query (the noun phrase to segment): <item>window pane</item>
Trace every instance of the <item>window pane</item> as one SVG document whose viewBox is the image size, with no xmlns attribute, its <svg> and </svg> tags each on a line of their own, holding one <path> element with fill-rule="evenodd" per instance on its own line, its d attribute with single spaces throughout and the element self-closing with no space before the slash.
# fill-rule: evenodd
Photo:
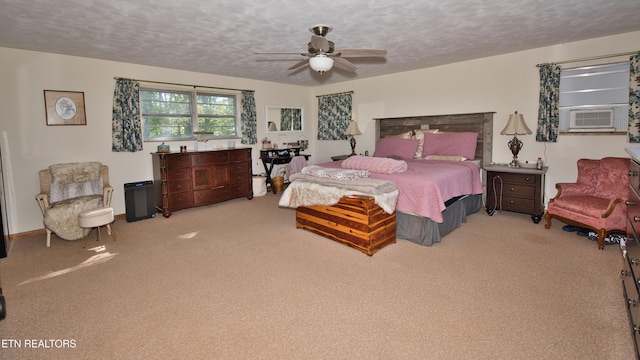
<svg viewBox="0 0 640 360">
<path fill-rule="evenodd" d="M 198 94 L 197 99 L 198 115 L 235 115 L 235 97 L 214 95 Z"/>
<path fill-rule="evenodd" d="M 191 121 L 191 117 L 177 117 L 155 116 L 143 116 L 143 126 L 145 139 L 152 138 L 168 138 L 172 137 L 174 138 L 185 137 L 189 138 L 192 137 L 193 129 Z"/>
<path fill-rule="evenodd" d="M 198 127 L 199 131 L 206 131 L 213 132 L 213 137 L 228 136 L 236 136 L 236 126 L 235 117 L 200 117 L 198 120 Z"/>
</svg>

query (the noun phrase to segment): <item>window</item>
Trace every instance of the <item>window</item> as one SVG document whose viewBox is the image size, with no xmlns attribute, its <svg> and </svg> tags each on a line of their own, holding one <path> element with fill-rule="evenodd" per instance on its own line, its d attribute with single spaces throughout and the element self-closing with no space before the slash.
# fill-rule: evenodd
<svg viewBox="0 0 640 360">
<path fill-rule="evenodd" d="M 628 127 L 629 81 L 629 75 L 630 67 L 628 62 L 582 67 L 561 70 L 559 104 L 560 126 L 559 131 L 564 132 L 626 132 Z"/>
<path fill-rule="evenodd" d="M 204 137 L 208 139 L 237 137 L 237 116 L 236 95 L 207 93 L 208 92 L 142 88 L 140 94 L 142 124 L 145 141 L 188 140 L 194 139 L 194 132 L 209 132 Z"/>
</svg>

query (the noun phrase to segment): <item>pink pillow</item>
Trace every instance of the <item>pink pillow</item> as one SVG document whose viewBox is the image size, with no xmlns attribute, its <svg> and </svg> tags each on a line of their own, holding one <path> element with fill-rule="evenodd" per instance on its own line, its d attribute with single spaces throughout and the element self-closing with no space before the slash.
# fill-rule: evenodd
<svg viewBox="0 0 640 360">
<path fill-rule="evenodd" d="M 373 157 L 384 157 L 397 158 L 405 160 L 408 160 L 413 158 L 420 141 L 416 139 L 390 138 L 381 138 L 377 145 Z"/>
<path fill-rule="evenodd" d="M 436 134 L 428 133 L 424 133 L 423 152 L 423 157 L 429 155 L 456 155 L 464 157 L 468 159 L 475 159 L 475 153 L 477 145 L 477 141 L 478 133 L 474 132 L 461 132 L 457 133 L 451 132 L 441 132 Z"/>
</svg>

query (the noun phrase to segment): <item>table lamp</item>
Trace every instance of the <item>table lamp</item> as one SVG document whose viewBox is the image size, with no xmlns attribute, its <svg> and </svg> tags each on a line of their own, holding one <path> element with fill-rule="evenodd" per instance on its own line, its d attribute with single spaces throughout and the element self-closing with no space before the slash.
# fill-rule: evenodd
<svg viewBox="0 0 640 360">
<path fill-rule="evenodd" d="M 355 120 L 353 120 L 349 125 L 347 131 L 344 133 L 351 136 L 350 143 L 352 151 L 350 155 L 351 156 L 356 155 L 355 150 L 356 145 L 356 141 L 354 137 L 354 135 L 361 135 L 361 133 Z"/>
<path fill-rule="evenodd" d="M 525 122 L 522 114 L 518 114 L 516 110 L 515 114 L 510 114 L 507 124 L 500 134 L 503 135 L 513 135 L 514 137 L 509 141 L 508 145 L 513 155 L 513 159 L 511 163 L 509 163 L 509 167 L 520 167 L 517 156 L 523 145 L 521 141 L 517 137 L 517 135 L 521 135 L 532 134 L 531 130 L 527 126 Z"/>
</svg>

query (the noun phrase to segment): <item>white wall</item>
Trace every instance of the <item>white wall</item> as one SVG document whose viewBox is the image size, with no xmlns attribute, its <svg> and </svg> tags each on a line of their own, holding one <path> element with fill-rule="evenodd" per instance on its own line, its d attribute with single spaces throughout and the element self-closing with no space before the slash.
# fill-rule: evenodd
<svg viewBox="0 0 640 360">
<path fill-rule="evenodd" d="M 535 141 L 539 93 L 539 72 L 535 64 L 571 60 L 640 50 L 640 32 L 625 34 L 542 48 L 391 75 L 352 81 L 345 83 L 313 88 L 314 96 L 353 90 L 354 112 L 363 135 L 357 136 L 357 153 L 375 149 L 375 123 L 373 118 L 479 112 L 494 112 L 493 162 L 511 162 L 512 156 L 507 144 L 511 137 L 499 134 L 506 124 L 509 115 L 516 111 L 523 114 L 526 122 L 535 134 L 519 136 L 524 145 L 518 157 L 522 160 L 544 158 L 549 168 L 546 179 L 546 201 L 556 195 L 555 182 L 574 181 L 577 173 L 576 162 L 579 158 L 600 158 L 608 156 L 628 157 L 623 148 L 631 146 L 624 135 L 560 135 L 557 143 L 540 143 Z M 321 141 L 315 145 L 322 157 L 317 160 L 329 161 L 331 155 L 346 154 L 351 150 L 348 141 Z M 601 63 L 629 60 L 629 56 L 592 61 L 591 63 Z M 562 64 L 563 68 L 589 64 L 581 62 L 572 64 Z"/>
<path fill-rule="evenodd" d="M 0 80 L 0 106 L 3 110 L 0 116 L 0 141 L 6 186 L 5 190 L 7 201 L 9 229 L 10 235 L 42 228 L 42 216 L 34 197 L 39 191 L 38 171 L 55 163 L 83 161 L 100 161 L 110 167 L 110 182 L 115 189 L 112 205 L 116 214 L 125 214 L 123 184 L 130 182 L 152 179 L 152 165 L 150 153 L 157 151 L 157 142 L 145 143 L 143 151 L 134 153 L 112 153 L 111 148 L 111 117 L 115 77 L 120 77 L 208 86 L 255 90 L 258 124 L 258 140 L 265 136 L 266 130 L 265 105 L 272 105 L 304 107 L 306 121 L 314 121 L 308 116 L 313 98 L 310 88 L 144 66 L 76 57 L 4 48 L 0 48 Z M 43 90 L 84 91 L 87 122 L 86 126 L 46 126 Z M 253 173 L 259 173 L 264 171 L 259 160 L 259 144 L 253 146 Z M 286 133 L 277 140 L 281 142 L 296 141 L 302 133 Z M 193 143 L 170 142 L 171 149 L 177 150 L 181 144 L 193 149 Z M 311 126 L 305 125 L 305 137 L 311 139 Z M 227 140 L 215 142 L 211 146 L 227 146 Z"/>
<path fill-rule="evenodd" d="M 111 110 L 115 76 L 149 80 L 256 90 L 259 141 L 266 133 L 265 105 L 300 106 L 304 108 L 304 137 L 310 139 L 311 163 L 330 161 L 330 156 L 350 153 L 349 141 L 317 141 L 317 95 L 354 90 L 354 115 L 363 134 L 357 137 L 357 152 L 373 151 L 375 147 L 375 126 L 372 118 L 494 111 L 494 162 L 509 162 L 512 156 L 507 147 L 508 137 L 499 135 L 510 114 L 517 110 L 522 113 L 531 130 L 536 128 L 539 82 L 536 64 L 640 50 L 640 32 L 626 34 L 571 43 L 414 71 L 312 88 L 301 87 L 250 80 L 52 54 L 0 48 L 0 106 L 3 110 L 0 116 L 0 139 L 9 213 L 9 232 L 14 234 L 42 228 L 42 218 L 34 198 L 39 189 L 37 171 L 54 163 L 77 161 L 100 161 L 110 166 L 112 185 L 117 189 L 112 204 L 117 214 L 125 213 L 123 184 L 152 178 L 150 154 L 156 150 L 157 143 L 146 143 L 144 151 L 136 153 L 111 153 Z M 629 145 L 624 136 L 561 136 L 557 143 L 536 143 L 534 134 L 520 137 L 524 144 L 519 159 L 535 159 L 541 155 L 550 167 L 546 187 L 546 199 L 555 195 L 555 182 L 575 180 L 575 161 L 582 157 L 627 156 L 623 149 Z M 45 90 L 84 91 L 87 116 L 87 126 L 46 126 L 43 94 Z M 301 133 L 290 133 L 274 141 L 279 143 L 299 140 Z M 263 171 L 258 161 L 259 145 L 254 145 L 254 173 Z M 180 143 L 171 143 L 172 149 L 177 149 Z"/>
</svg>

